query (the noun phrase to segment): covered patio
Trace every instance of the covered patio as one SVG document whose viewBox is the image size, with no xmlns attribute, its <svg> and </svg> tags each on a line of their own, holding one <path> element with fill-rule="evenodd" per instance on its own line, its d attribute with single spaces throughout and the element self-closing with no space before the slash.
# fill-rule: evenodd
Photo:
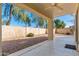
<svg viewBox="0 0 79 59">
<path fill-rule="evenodd" d="M 46 41 L 35 45 L 24 49 L 19 51 L 12 54 L 11 53 L 11 57 L 12 55 L 27 56 L 27 55 L 31 56 L 35 55 L 33 56 L 47 56 L 45 55 L 50 56 L 56 55 L 54 56 L 59 55 L 69 55 L 67 56 L 71 55 L 75 55 L 73 56 L 79 55 L 79 51 L 78 53 L 79 49 L 79 22 L 78 24 L 79 20 L 79 4 L 75 3 L 77 4 L 73 3 L 75 4 L 71 3 L 65 3 L 67 4 L 63 3 L 27 3 L 25 4 L 14 4 L 17 6 L 25 10 L 27 10 L 40 16 L 48 20 L 48 40 Z M 54 28 L 52 22 L 53 22 L 55 17 L 65 15 L 67 14 L 70 14 L 75 17 L 75 34 L 72 36 L 61 36 L 61 35 L 58 37 L 59 36 L 55 37 L 55 33 L 53 31 Z M 68 43 L 69 44 L 75 45 L 77 49 L 75 50 L 68 49 L 64 48 L 64 45 Z"/>
<path fill-rule="evenodd" d="M 11 54 L 8 56 L 79 56 L 79 52 L 76 51 L 71 49 L 68 49 L 64 47 L 66 45 L 64 44 L 69 44 L 73 45 L 74 44 L 75 46 L 76 43 L 73 36 L 71 34 L 70 36 L 66 35 L 67 36 L 62 35 L 58 35 L 57 37 L 57 34 L 54 40 L 47 40 L 43 42 L 32 46 L 21 50 Z"/>
<path fill-rule="evenodd" d="M 54 29 L 53 25 L 55 25 L 51 23 L 53 22 L 55 17 L 64 15 L 69 14 L 75 17 L 75 35 L 74 33 L 76 43 L 77 51 L 79 50 L 79 35 L 78 37 L 79 33 L 79 22 L 78 24 L 79 20 L 79 4 L 77 3 L 27 3 L 25 4 L 14 4 L 17 6 L 24 9 L 29 11 L 33 13 L 35 13 L 42 17 L 47 19 L 48 21 L 48 40 L 53 40 L 55 34 L 52 30 Z"/>
</svg>

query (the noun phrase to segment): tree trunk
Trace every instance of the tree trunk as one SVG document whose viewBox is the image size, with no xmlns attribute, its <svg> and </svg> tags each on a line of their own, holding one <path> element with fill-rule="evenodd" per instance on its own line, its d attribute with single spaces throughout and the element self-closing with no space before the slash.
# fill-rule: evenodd
<svg viewBox="0 0 79 59">
<path fill-rule="evenodd" d="M 25 38 L 27 34 L 27 29 L 28 25 L 26 23 L 25 30 Z"/>
<path fill-rule="evenodd" d="M 12 9 L 13 5 L 11 5 L 10 8 L 9 20 L 7 21 L 6 25 L 10 25 L 12 14 Z"/>
</svg>

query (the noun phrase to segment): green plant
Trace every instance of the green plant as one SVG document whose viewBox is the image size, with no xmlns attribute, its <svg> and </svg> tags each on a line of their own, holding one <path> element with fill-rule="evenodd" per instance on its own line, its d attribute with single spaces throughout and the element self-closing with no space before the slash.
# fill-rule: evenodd
<svg viewBox="0 0 79 59">
<path fill-rule="evenodd" d="M 29 33 L 25 36 L 28 37 L 33 37 L 35 35 L 33 33 Z"/>
<path fill-rule="evenodd" d="M 60 19 L 55 19 L 57 20 L 54 20 L 55 27 L 58 28 L 65 28 L 66 25 L 63 20 L 62 22 Z"/>
</svg>

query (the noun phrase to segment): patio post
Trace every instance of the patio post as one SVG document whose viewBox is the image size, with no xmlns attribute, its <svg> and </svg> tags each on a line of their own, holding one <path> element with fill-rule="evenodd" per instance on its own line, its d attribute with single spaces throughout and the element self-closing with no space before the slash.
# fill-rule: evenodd
<svg viewBox="0 0 79 59">
<path fill-rule="evenodd" d="M 48 40 L 53 40 L 54 36 L 53 33 L 54 35 L 53 28 L 53 23 L 54 15 L 53 14 L 54 8 L 52 6 L 52 13 L 51 11 L 52 15 L 51 13 L 51 19 L 48 19 Z"/>
<path fill-rule="evenodd" d="M 1 18 L 1 3 L 0 6 L 0 57 L 2 54 L 2 50 L 1 46 L 2 36 L 2 29 Z"/>
<path fill-rule="evenodd" d="M 76 44 L 77 50 L 78 52 L 79 50 L 79 3 L 78 6 L 76 13 L 76 17 L 75 15 L 76 19 L 76 25 L 75 23 L 76 27 L 76 40 L 77 46 Z"/>
<path fill-rule="evenodd" d="M 52 19 L 49 19 L 48 22 L 48 38 L 49 40 L 53 40 L 53 28 Z"/>
</svg>

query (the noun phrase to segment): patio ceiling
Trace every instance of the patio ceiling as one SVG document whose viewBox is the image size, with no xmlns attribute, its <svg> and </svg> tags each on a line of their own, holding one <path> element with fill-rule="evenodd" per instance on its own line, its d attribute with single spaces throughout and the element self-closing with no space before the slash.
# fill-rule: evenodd
<svg viewBox="0 0 79 59">
<path fill-rule="evenodd" d="M 29 7 L 27 10 L 30 10 L 31 8 L 32 12 L 36 11 L 35 12 L 39 13 L 39 14 L 51 19 L 52 19 L 52 14 L 54 17 L 61 16 L 67 14 L 75 14 L 77 9 L 77 4 L 75 3 L 56 3 L 58 4 L 52 3 L 54 4 L 50 3 L 27 3 L 23 4 L 16 4 L 19 6 L 25 9 L 27 7 Z M 25 7 L 24 8 L 24 6 L 25 6 Z M 30 8 L 30 9 L 29 9 L 29 8 Z"/>
</svg>

